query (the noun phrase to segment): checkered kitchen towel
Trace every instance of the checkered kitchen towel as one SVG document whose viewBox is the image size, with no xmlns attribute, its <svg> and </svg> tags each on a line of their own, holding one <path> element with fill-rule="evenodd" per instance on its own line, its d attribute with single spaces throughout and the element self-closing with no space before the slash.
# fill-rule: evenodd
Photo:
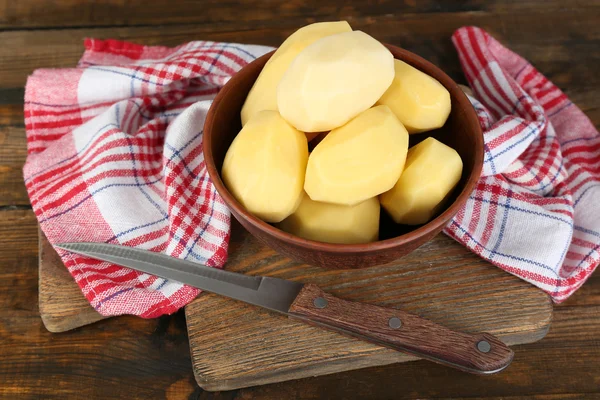
<svg viewBox="0 0 600 400">
<path fill-rule="evenodd" d="M 191 42 L 175 48 L 147 47 L 111 40 L 85 40 L 86 50 L 76 69 L 36 70 L 28 79 L 25 97 L 25 119 L 29 154 L 23 171 L 32 206 L 42 229 L 51 243 L 78 241 L 105 242 L 138 247 L 221 268 L 226 261 L 230 227 L 230 214 L 209 180 L 201 151 L 202 131 L 205 115 L 215 94 L 236 71 L 270 49 L 266 47 L 208 42 Z M 195 288 L 59 250 L 61 258 L 93 307 L 103 315 L 134 314 L 149 318 L 171 313 L 190 302 L 200 292 Z"/>
<path fill-rule="evenodd" d="M 40 225 L 51 243 L 82 241 L 117 243 L 160 252 L 221 268 L 226 260 L 230 225 L 229 213 L 208 179 L 201 153 L 202 128 L 206 112 L 215 93 L 239 68 L 270 49 L 266 47 L 212 42 L 192 42 L 175 48 L 147 47 L 116 41 L 86 40 L 86 51 L 76 69 L 36 70 L 27 82 L 25 104 L 28 156 L 24 171 L 26 186 Z M 564 299 L 585 281 L 599 261 L 600 213 L 593 202 L 600 193 L 600 136 L 587 119 L 564 95 L 532 67 L 477 28 L 461 28 L 453 38 L 469 81 L 479 101 L 472 99 L 484 128 L 487 146 L 484 175 L 468 203 L 447 228 L 446 233 L 500 267 L 531 282 L 549 292 L 557 302 Z M 103 315 L 134 314 L 149 318 L 173 312 L 193 299 L 199 291 L 186 286 L 59 250 L 60 256 L 91 304 Z"/>
<path fill-rule="evenodd" d="M 478 100 L 472 99 L 484 132 L 485 150 L 483 175 L 467 203 L 445 230 L 447 234 L 499 267 L 543 289 L 557 302 L 563 301 L 583 284 L 600 262 L 600 135 L 585 115 L 555 86 L 525 60 L 504 47 L 483 30 L 475 27 L 465 27 L 456 31 L 452 38 L 468 81 Z"/>
</svg>

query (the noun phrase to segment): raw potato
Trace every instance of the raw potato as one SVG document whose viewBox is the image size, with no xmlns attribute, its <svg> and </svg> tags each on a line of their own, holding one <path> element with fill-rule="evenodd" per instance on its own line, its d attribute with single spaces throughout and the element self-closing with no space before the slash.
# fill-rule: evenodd
<svg viewBox="0 0 600 400">
<path fill-rule="evenodd" d="M 352 31 L 325 37 L 306 47 L 294 60 L 280 81 L 277 91 L 277 105 L 282 116 L 299 130 L 306 132 L 327 131 L 341 126 L 357 115 L 375 104 L 390 85 L 394 77 L 393 56 L 387 48 L 370 36 L 360 31 Z"/>
<path fill-rule="evenodd" d="M 373 242 L 378 239 L 379 228 L 380 206 L 377 198 L 371 198 L 353 206 L 339 205 L 313 201 L 305 194 L 299 207 L 293 214 L 280 223 L 280 228 L 295 235 L 306 239 L 330 243 L 353 244 Z"/>
<path fill-rule="evenodd" d="M 261 110 L 278 110 L 277 105 L 277 87 L 283 75 L 288 68 L 294 58 L 306 47 L 312 43 L 323 37 L 352 30 L 349 24 L 345 21 L 327 22 L 315 23 L 301 28 L 287 38 L 271 57 L 264 67 L 251 89 L 241 110 L 241 116 L 242 126 L 245 125 L 252 115 Z"/>
<path fill-rule="evenodd" d="M 308 149 L 306 136 L 292 127 L 275 111 L 264 110 L 258 113 L 243 127 L 230 146 L 225 157 L 222 170 L 222 176 L 225 184 L 234 196 L 250 213 L 267 222 L 280 222 L 295 211 L 302 197 L 305 171 L 308 157 Z"/>
<path fill-rule="evenodd" d="M 377 106 L 364 112 L 342 127 L 332 130 L 314 149 L 310 155 L 306 172 L 304 189 L 312 200 L 338 204 L 353 205 L 391 189 L 397 181 L 403 169 L 408 147 L 408 133 L 387 106 Z"/>
<path fill-rule="evenodd" d="M 409 149 L 405 168 L 396 185 L 389 191 L 380 196 L 381 204 L 392 217 L 396 223 L 411 225 L 424 224 L 434 217 L 448 196 L 461 178 L 463 163 L 458 153 L 453 149 L 431 137 L 429 137 L 417 145 Z"/>
<path fill-rule="evenodd" d="M 404 62 L 399 60 L 394 60 L 395 77 L 391 85 L 379 100 L 378 104 L 387 105 L 398 118 L 410 133 L 417 133 L 442 127 L 450 114 L 451 106 L 450 94 L 446 88 L 435 79 Z"/>
</svg>

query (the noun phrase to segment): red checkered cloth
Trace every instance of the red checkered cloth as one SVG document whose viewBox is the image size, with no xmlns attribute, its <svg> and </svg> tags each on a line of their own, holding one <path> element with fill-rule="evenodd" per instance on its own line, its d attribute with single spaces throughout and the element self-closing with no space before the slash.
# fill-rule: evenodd
<svg viewBox="0 0 600 400">
<path fill-rule="evenodd" d="M 191 42 L 175 48 L 149 47 L 116 41 L 85 40 L 86 50 L 76 69 L 37 70 L 28 79 L 25 97 L 25 119 L 29 154 L 24 169 L 25 181 L 33 209 L 50 243 L 81 241 L 114 243 L 146 249 L 220 268 L 226 261 L 230 227 L 230 214 L 209 180 L 201 152 L 202 130 L 206 113 L 215 94 L 237 70 L 271 49 L 267 47 L 208 42 Z M 148 318 L 172 313 L 194 299 L 200 291 L 182 284 L 59 250 L 62 260 L 93 307 L 103 315 L 133 314 Z"/>
<path fill-rule="evenodd" d="M 485 146 L 484 171 L 478 185 L 466 204 L 445 230 L 447 234 L 499 267 L 543 289 L 557 302 L 565 300 L 586 281 L 600 262 L 600 135 L 585 115 L 555 86 L 525 60 L 504 47 L 483 30 L 475 27 L 464 27 L 455 32 L 452 38 L 468 81 L 478 100 L 472 99 L 484 132 Z"/>
<path fill-rule="evenodd" d="M 230 226 L 229 212 L 209 181 L 201 154 L 202 126 L 212 97 L 239 68 L 271 49 L 260 46 L 195 41 L 175 48 L 147 47 L 116 41 L 86 40 L 86 50 L 77 68 L 35 71 L 26 84 L 25 107 L 28 154 L 24 175 L 31 202 L 41 227 L 51 243 L 82 241 L 114 243 L 147 249 L 221 268 L 226 260 Z M 585 116 L 558 89 L 522 59 L 500 45 L 479 28 L 461 28 L 453 38 L 469 81 L 479 101 L 471 98 L 485 130 L 486 148 L 484 175 L 467 204 L 446 229 L 446 233 L 496 265 L 541 287 L 559 301 L 566 298 L 583 283 L 599 262 L 600 212 L 592 200 L 600 195 L 600 136 Z M 60 250 L 59 255 L 93 307 L 103 315 L 133 314 L 148 318 L 174 312 L 197 296 L 198 289 Z"/>
</svg>

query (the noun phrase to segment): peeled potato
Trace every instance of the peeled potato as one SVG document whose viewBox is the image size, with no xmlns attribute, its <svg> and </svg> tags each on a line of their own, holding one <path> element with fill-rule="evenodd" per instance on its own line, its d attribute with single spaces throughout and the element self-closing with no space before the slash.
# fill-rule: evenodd
<svg viewBox="0 0 600 400">
<path fill-rule="evenodd" d="M 410 133 L 417 133 L 442 127 L 450 114 L 451 106 L 450 94 L 446 88 L 435 79 L 404 62 L 399 60 L 394 60 L 395 76 L 391 85 L 379 100 L 378 104 L 387 105 L 398 118 Z"/>
<path fill-rule="evenodd" d="M 317 40 L 327 36 L 343 32 L 349 32 L 352 30 L 349 24 L 345 21 L 337 22 L 324 22 L 311 24 L 301 28 L 288 37 L 271 57 L 264 67 L 251 89 L 241 110 L 241 117 L 242 125 L 245 125 L 252 115 L 261 110 L 278 110 L 277 105 L 277 87 L 283 75 L 288 68 L 294 58 L 306 47 Z"/>
<path fill-rule="evenodd" d="M 357 115 L 375 104 L 392 82 L 394 75 L 393 57 L 387 48 L 370 36 L 360 31 L 351 31 L 328 36 L 314 42 L 299 53 L 281 79 L 277 91 L 277 106 L 282 116 L 296 128 L 305 132 L 327 131 L 341 126 Z"/>
<path fill-rule="evenodd" d="M 377 198 L 371 198 L 352 206 L 340 205 L 313 201 L 305 194 L 298 208 L 299 209 L 279 224 L 280 228 L 285 231 L 306 239 L 331 243 L 353 244 L 373 242 L 378 239 L 379 228 L 380 206 Z"/>
<path fill-rule="evenodd" d="M 408 133 L 387 106 L 378 106 L 365 111 L 345 125 L 331 131 L 312 151 L 308 160 L 304 188 L 312 200 L 347 205 L 353 205 L 391 189 L 397 181 L 403 169 L 408 147 Z"/>
<path fill-rule="evenodd" d="M 459 181 L 462 173 L 463 163 L 458 153 L 453 149 L 431 137 L 409 149 L 404 170 L 398 181 L 391 190 L 381 195 L 380 200 L 381 204 L 390 215 L 396 223 L 411 225 L 424 224 L 434 217 L 440 207 L 444 205 L 444 201 Z"/>
<path fill-rule="evenodd" d="M 305 171 L 307 163 L 308 151 L 306 136 L 291 126 L 275 111 L 264 110 L 253 116 L 235 138 L 227 152 L 222 166 L 222 177 L 226 186 L 237 200 L 251 213 L 267 222 L 280 222 L 295 211 L 302 197 Z"/>
</svg>

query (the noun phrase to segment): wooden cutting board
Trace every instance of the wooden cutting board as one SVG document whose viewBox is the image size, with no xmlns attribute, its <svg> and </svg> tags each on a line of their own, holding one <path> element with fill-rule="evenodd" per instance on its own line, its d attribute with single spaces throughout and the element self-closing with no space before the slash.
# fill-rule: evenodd
<svg viewBox="0 0 600 400">
<path fill-rule="evenodd" d="M 294 262 L 259 243 L 238 224 L 234 222 L 227 269 L 251 275 L 265 275 L 318 284 L 322 288 L 341 298 L 394 307 L 413 312 L 454 329 L 469 332 L 491 332 L 510 345 L 534 342 L 544 337 L 549 328 L 552 316 L 552 305 L 548 296 L 534 287 L 502 271 L 477 257 L 444 235 L 440 235 L 408 256 L 387 266 L 347 271 L 327 270 Z M 411 356 L 290 320 L 262 309 L 205 292 L 185 308 L 194 374 L 199 385 L 206 390 L 226 390 L 413 360 Z M 91 308 L 45 238 L 40 234 L 40 312 L 46 328 L 53 332 L 66 331 L 104 318 Z"/>
</svg>

